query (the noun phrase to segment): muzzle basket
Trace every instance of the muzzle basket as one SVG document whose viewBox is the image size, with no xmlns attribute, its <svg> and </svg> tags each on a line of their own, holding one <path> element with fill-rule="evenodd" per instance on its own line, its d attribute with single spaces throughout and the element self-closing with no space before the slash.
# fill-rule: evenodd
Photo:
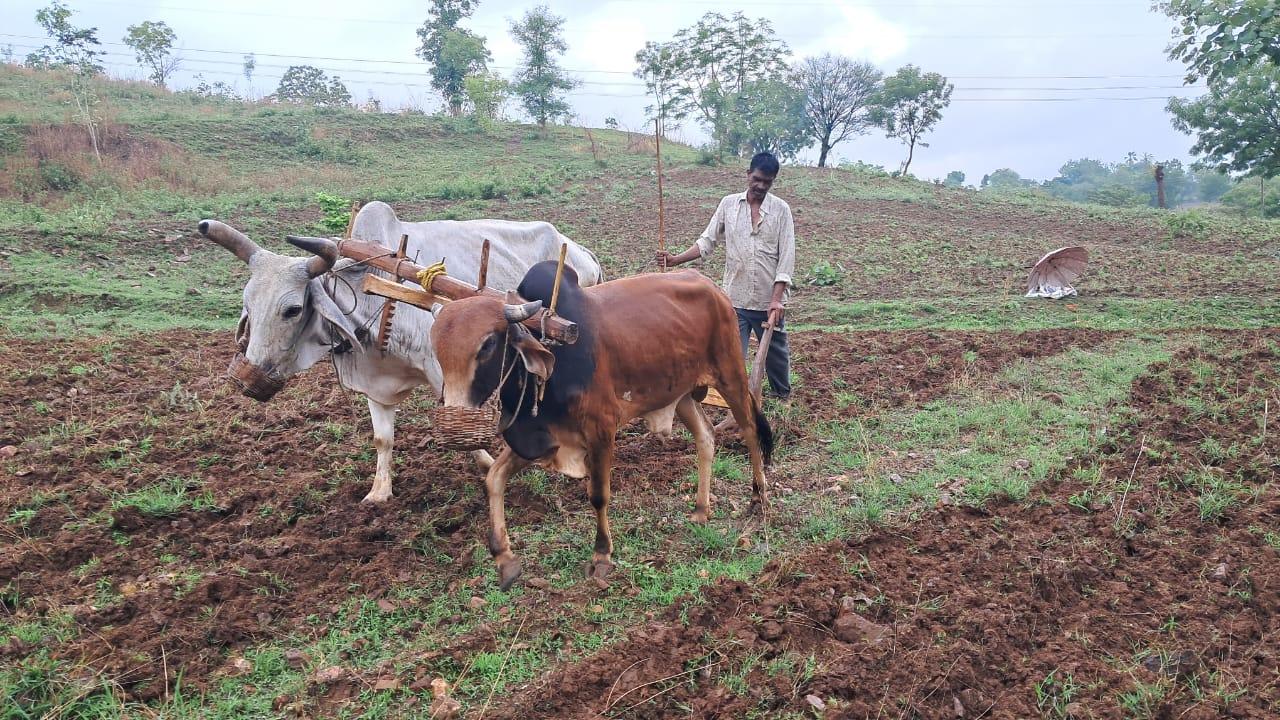
<svg viewBox="0 0 1280 720">
<path fill-rule="evenodd" d="M 246 356 L 240 351 L 232 360 L 227 370 L 227 375 L 240 386 L 244 395 L 260 401 L 267 401 L 284 387 L 286 381 L 272 377 L 247 361 Z"/>
<path fill-rule="evenodd" d="M 497 434 L 496 412 L 493 406 L 488 404 L 480 408 L 474 408 L 450 406 L 438 406 L 428 411 L 432 426 L 432 435 L 437 446 L 450 450 L 473 450 L 486 449 Z"/>
</svg>

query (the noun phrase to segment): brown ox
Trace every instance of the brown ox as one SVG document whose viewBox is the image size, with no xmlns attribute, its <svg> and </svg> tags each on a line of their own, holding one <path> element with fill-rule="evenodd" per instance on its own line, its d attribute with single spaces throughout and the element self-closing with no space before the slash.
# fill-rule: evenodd
<svg viewBox="0 0 1280 720">
<path fill-rule="evenodd" d="M 518 288 L 523 305 L 481 296 L 454 302 L 439 309 L 431 333 L 443 373 L 443 405 L 478 409 L 498 389 L 506 447 L 486 474 L 491 527 L 489 547 L 497 563 L 501 587 L 506 590 L 521 574 L 520 562 L 512 552 L 505 523 L 504 494 L 507 480 L 532 462 L 576 478 L 589 478 L 588 495 L 597 517 L 597 533 L 589 576 L 604 577 L 612 568 L 612 542 L 607 514 L 617 429 L 632 419 L 674 409 L 696 442 L 699 478 L 693 522 L 706 523 L 710 510 L 710 484 L 714 447 L 713 430 L 699 403 L 709 385 L 717 388 L 726 399 L 750 451 L 754 510 L 768 504 L 764 468 L 772 452 L 773 433 L 748 387 L 734 310 L 725 294 L 696 270 L 635 276 L 581 289 L 573 269 L 566 267 L 556 314 L 579 324 L 579 340 L 576 344 L 547 348 L 519 323 L 551 300 L 556 264 L 550 261 L 533 265 Z"/>
</svg>

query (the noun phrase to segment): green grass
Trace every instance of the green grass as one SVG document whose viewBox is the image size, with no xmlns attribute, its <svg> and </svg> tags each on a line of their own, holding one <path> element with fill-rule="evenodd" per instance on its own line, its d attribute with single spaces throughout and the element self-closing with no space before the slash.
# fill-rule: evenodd
<svg viewBox="0 0 1280 720">
<path fill-rule="evenodd" d="M 112 500 L 111 507 L 113 511 L 128 507 L 135 508 L 144 515 L 160 517 L 172 515 L 188 508 L 197 512 L 217 509 L 210 491 L 193 492 L 202 484 L 199 480 L 180 477 L 170 477 L 162 481 L 119 496 Z"/>
<path fill-rule="evenodd" d="M 910 299 L 887 301 L 856 301 L 844 303 L 827 303 L 821 310 L 805 311 L 802 322 L 795 325 L 794 330 L 822 328 L 829 330 L 896 330 L 919 329 L 1028 331 L 1056 328 L 1080 328 L 1127 331 L 1153 331 L 1212 327 L 1242 329 L 1274 327 L 1280 324 L 1280 302 L 1272 298 L 1200 298 L 1187 300 L 1083 297 L 1054 301 L 1041 299 L 985 296 L 969 298 Z"/>
</svg>

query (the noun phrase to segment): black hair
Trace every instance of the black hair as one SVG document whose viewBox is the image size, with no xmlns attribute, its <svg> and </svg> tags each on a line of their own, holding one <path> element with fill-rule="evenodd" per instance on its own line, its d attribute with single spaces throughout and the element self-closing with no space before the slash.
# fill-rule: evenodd
<svg viewBox="0 0 1280 720">
<path fill-rule="evenodd" d="M 772 177 L 776 177 L 780 168 L 779 160 L 770 152 L 760 152 L 753 156 L 748 169 L 748 173 L 758 170 L 765 175 Z"/>
</svg>

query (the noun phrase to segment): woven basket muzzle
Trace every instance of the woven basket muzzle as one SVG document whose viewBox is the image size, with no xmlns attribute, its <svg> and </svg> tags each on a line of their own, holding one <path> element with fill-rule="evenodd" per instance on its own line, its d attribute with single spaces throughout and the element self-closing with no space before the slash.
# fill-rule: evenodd
<svg viewBox="0 0 1280 720">
<path fill-rule="evenodd" d="M 273 377 L 248 361 L 244 354 L 241 352 L 236 354 L 227 369 L 228 376 L 239 384 L 244 395 L 260 401 L 266 401 L 270 399 L 284 387 L 286 380 Z"/>
<path fill-rule="evenodd" d="M 497 428 L 495 411 L 491 404 L 478 408 L 473 408 L 454 406 L 438 406 L 428 411 L 432 426 L 432 433 L 436 444 L 442 448 L 452 450 L 471 450 L 486 449 L 496 434 Z"/>
</svg>

